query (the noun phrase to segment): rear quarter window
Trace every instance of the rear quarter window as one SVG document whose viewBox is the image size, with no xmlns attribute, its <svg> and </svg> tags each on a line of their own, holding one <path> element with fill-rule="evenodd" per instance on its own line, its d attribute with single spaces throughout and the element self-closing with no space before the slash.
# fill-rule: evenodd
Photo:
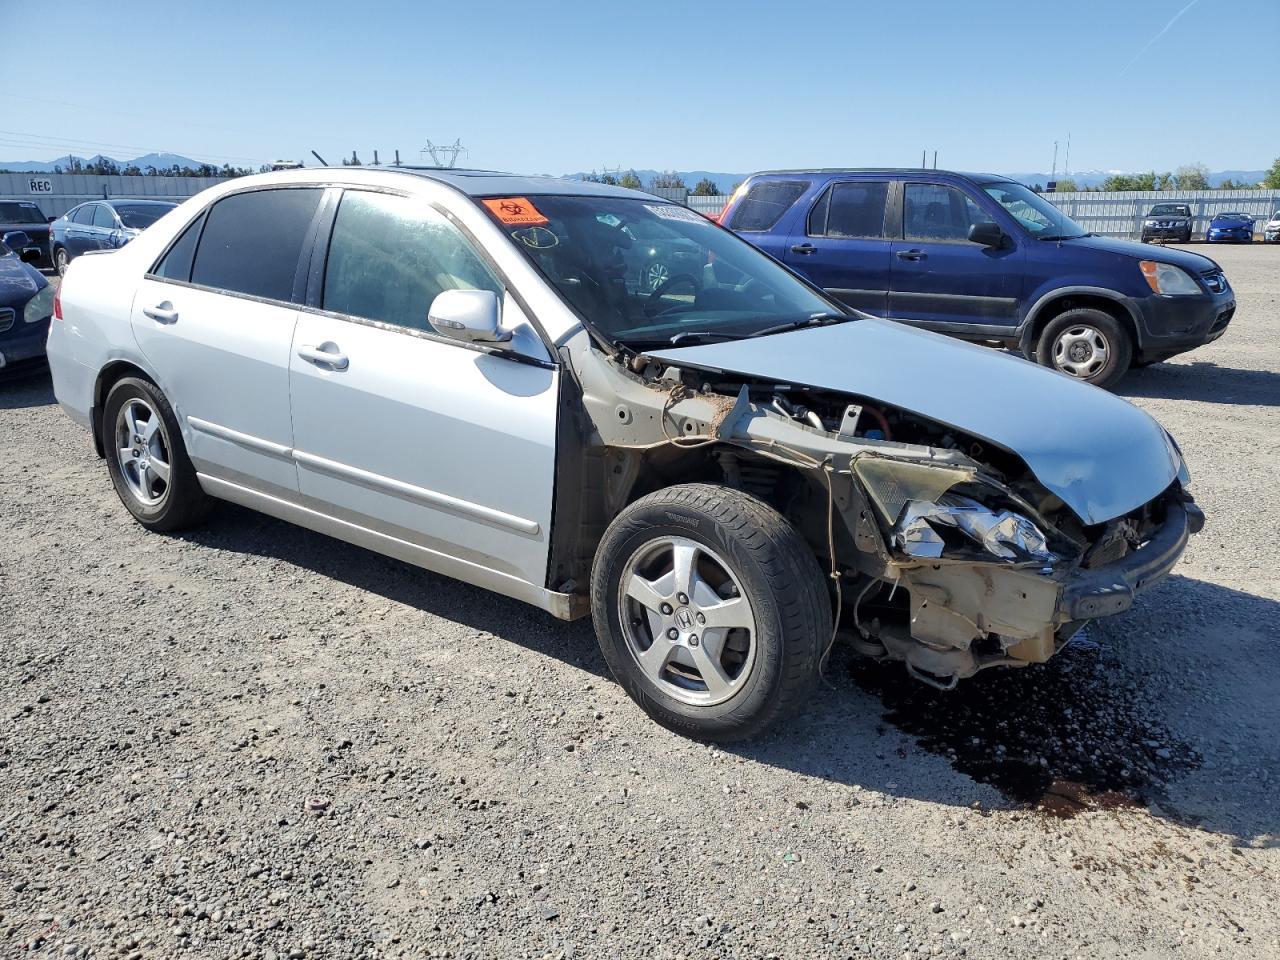
<svg viewBox="0 0 1280 960">
<path fill-rule="evenodd" d="M 780 219 L 810 187 L 810 181 L 778 181 L 768 180 L 752 184 L 743 198 L 734 208 L 727 226 L 733 231 L 758 232 L 770 230 Z"/>
</svg>

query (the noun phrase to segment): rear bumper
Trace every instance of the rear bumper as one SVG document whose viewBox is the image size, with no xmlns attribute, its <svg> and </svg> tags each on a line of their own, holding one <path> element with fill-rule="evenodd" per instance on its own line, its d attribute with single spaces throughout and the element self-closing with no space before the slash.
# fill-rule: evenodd
<svg viewBox="0 0 1280 960">
<path fill-rule="evenodd" d="M 1136 595 L 1168 574 L 1181 556 L 1191 534 L 1200 531 L 1204 522 L 1203 512 L 1193 503 L 1169 504 L 1164 525 L 1146 544 L 1115 563 L 1096 569 L 1079 571 L 1065 583 L 1059 602 L 1059 617 L 1068 622 L 1087 620 L 1118 614 L 1130 608 Z"/>
</svg>

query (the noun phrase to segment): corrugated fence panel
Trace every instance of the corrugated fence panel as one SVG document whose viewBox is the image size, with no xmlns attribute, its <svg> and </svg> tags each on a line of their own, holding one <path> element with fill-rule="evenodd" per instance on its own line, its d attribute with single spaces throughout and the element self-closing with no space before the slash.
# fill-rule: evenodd
<svg viewBox="0 0 1280 960">
<path fill-rule="evenodd" d="M 35 201 L 46 216 L 59 217 L 73 207 L 87 200 L 111 197 L 124 199 L 163 198 L 182 200 L 220 182 L 225 178 L 146 176 L 97 176 L 81 174 L 0 173 L 0 199 Z M 48 181 L 52 189 L 48 192 L 32 192 L 31 180 Z"/>
</svg>

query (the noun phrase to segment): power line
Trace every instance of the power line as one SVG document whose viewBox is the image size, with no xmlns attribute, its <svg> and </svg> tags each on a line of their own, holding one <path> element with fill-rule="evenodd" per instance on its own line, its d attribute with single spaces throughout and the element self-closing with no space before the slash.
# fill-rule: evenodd
<svg viewBox="0 0 1280 960">
<path fill-rule="evenodd" d="M 0 135 L 20 138 L 25 142 L 8 144 L 14 146 L 24 146 L 29 148 L 58 149 L 68 150 L 90 148 L 98 150 L 107 149 L 119 149 L 137 151 L 141 153 L 168 153 L 173 151 L 144 146 L 74 138 L 56 137 L 22 131 L 0 130 Z M 206 157 L 223 160 L 231 160 L 249 163 L 259 163 L 258 158 L 207 153 L 200 151 Z"/>
</svg>

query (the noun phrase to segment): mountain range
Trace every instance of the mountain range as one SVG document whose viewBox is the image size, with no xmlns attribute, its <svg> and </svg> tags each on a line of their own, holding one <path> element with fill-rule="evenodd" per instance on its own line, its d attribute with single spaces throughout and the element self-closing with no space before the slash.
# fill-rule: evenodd
<svg viewBox="0 0 1280 960">
<path fill-rule="evenodd" d="M 89 165 L 100 160 L 113 162 L 122 169 L 129 166 L 136 166 L 144 170 L 149 166 L 159 169 L 168 169 L 176 165 L 180 167 L 199 168 L 201 162 L 176 154 L 152 152 L 130 160 L 118 160 L 102 155 L 87 158 L 70 155 L 59 157 L 49 161 L 24 161 L 18 162 L 0 161 L 0 170 L 23 173 L 52 172 L 56 166 L 60 166 L 65 170 L 69 169 L 73 160 L 79 160 L 82 164 Z"/>
</svg>

